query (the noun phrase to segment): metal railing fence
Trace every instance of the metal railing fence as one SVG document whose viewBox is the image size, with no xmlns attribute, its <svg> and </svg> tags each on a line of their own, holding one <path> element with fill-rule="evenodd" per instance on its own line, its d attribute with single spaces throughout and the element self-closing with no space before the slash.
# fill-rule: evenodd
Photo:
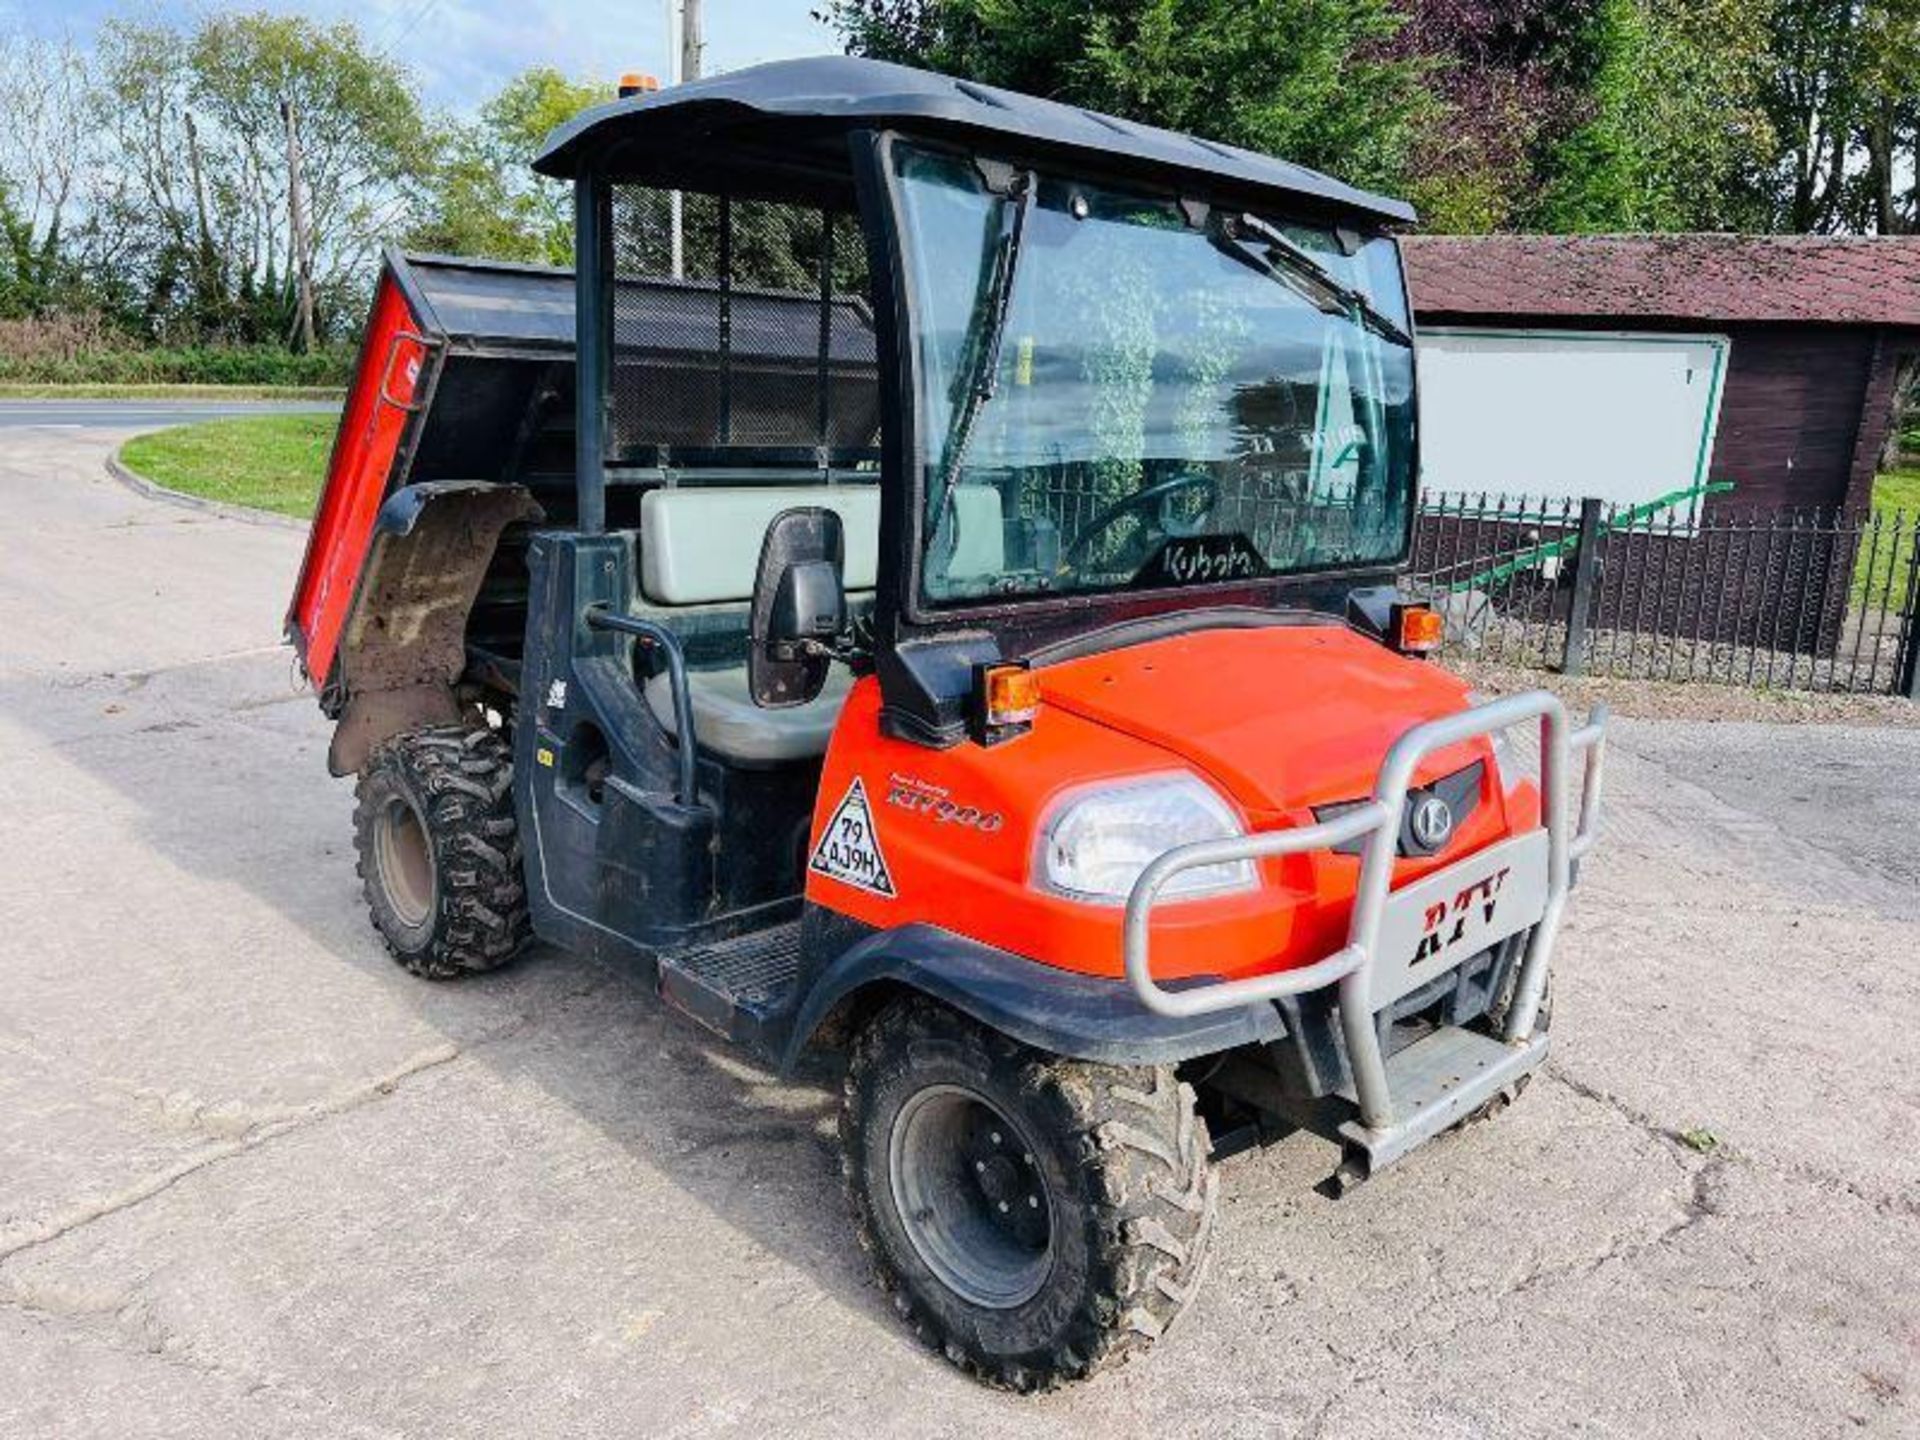
<svg viewBox="0 0 1920 1440">
<path fill-rule="evenodd" d="M 1730 684 L 1763 688 L 1920 696 L 1920 512 L 1802 508 L 1750 509 L 1699 503 L 1696 495 L 1674 504 L 1614 508 L 1596 500 L 1539 500 L 1493 495 L 1424 496 L 1414 529 L 1409 588 L 1444 612 L 1452 653 L 1499 663 L 1616 677 Z"/>
</svg>

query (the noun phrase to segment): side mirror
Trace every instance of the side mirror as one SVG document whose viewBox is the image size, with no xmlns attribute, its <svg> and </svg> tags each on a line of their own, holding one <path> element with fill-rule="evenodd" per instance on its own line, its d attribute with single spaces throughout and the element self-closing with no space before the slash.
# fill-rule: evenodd
<svg viewBox="0 0 1920 1440">
<path fill-rule="evenodd" d="M 841 635 L 845 625 L 843 526 L 838 513 L 822 507 L 805 507 L 782 511 L 768 527 L 759 560 L 750 611 L 748 663 L 749 692 L 755 704 L 764 708 L 784 708 L 808 703 L 821 693 L 832 660 L 825 650 Z"/>
</svg>

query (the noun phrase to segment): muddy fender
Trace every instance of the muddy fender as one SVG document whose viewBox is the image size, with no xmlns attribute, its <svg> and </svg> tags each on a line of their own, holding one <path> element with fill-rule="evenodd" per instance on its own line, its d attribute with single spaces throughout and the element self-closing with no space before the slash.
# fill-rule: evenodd
<svg viewBox="0 0 1920 1440">
<path fill-rule="evenodd" d="M 373 544 L 359 583 L 340 648 L 340 721 L 328 758 L 334 774 L 354 774 L 381 740 L 424 723 L 446 723 L 456 717 L 451 687 L 464 670 L 466 623 L 502 531 L 514 521 L 537 519 L 541 512 L 526 488 L 475 481 L 441 481 L 403 487 L 387 499 L 377 517 Z"/>
</svg>

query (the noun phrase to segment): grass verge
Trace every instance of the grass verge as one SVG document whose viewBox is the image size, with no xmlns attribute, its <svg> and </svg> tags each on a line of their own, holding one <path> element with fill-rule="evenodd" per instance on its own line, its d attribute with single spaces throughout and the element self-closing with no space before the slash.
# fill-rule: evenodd
<svg viewBox="0 0 1920 1440">
<path fill-rule="evenodd" d="M 167 384 L 63 384 L 0 382 L 0 399 L 57 400 L 124 399 L 227 400 L 240 401 L 277 400 L 341 402 L 345 392 L 337 388 L 258 385 Z"/>
<path fill-rule="evenodd" d="M 1864 539 L 1855 557 L 1850 602 L 1857 608 L 1895 610 L 1903 603 L 1907 587 L 1915 527 L 1920 525 L 1920 470 L 1909 469 L 1886 472 L 1876 477 L 1871 506 L 1883 526 L 1878 545 Z M 1897 519 L 1901 528 L 1892 528 Z"/>
<path fill-rule="evenodd" d="M 1873 508 L 1882 511 L 1904 510 L 1909 517 L 1920 515 L 1920 469 L 1904 469 L 1883 473 L 1876 478 L 1873 494 Z"/>
<path fill-rule="evenodd" d="M 312 518 L 324 479 L 328 457 L 338 421 L 332 414 L 278 414 L 219 420 L 171 428 L 134 438 L 123 447 L 120 460 L 128 469 L 158 485 L 203 498 L 265 510 L 302 519 Z"/>
</svg>

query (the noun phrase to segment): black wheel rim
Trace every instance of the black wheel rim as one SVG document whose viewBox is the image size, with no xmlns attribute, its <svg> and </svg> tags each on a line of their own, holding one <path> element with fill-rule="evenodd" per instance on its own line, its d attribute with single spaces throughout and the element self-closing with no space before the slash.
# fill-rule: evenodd
<svg viewBox="0 0 1920 1440">
<path fill-rule="evenodd" d="M 953 1085 L 933 1085 L 912 1094 L 896 1116 L 889 1137 L 889 1182 L 903 1229 L 917 1256 L 942 1283 L 964 1300 L 984 1308 L 1011 1309 L 1030 1299 L 1045 1285 L 1053 1261 L 1053 1202 L 1029 1138 L 996 1106 L 976 1091 Z"/>
<path fill-rule="evenodd" d="M 425 828 L 411 802 L 394 795 L 382 807 L 375 822 L 375 853 L 385 895 L 398 920 L 411 930 L 426 925 L 434 907 L 437 883 Z"/>
</svg>

